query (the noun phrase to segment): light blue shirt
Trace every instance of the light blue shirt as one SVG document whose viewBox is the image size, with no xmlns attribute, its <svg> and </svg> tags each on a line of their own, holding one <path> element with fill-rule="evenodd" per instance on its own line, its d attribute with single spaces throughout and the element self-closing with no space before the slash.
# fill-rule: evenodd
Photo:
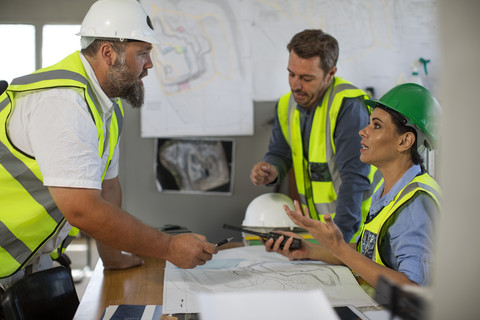
<svg viewBox="0 0 480 320">
<path fill-rule="evenodd" d="M 420 285 L 428 285 L 430 279 L 432 255 L 434 222 L 438 217 L 439 209 L 435 201 L 428 195 L 424 193 L 417 193 L 414 197 L 396 212 L 396 216 L 395 220 L 386 233 L 385 238 L 379 250 L 387 265 L 403 273 L 412 281 Z M 386 195 L 380 198 L 384 188 L 383 184 L 372 197 L 372 202 L 369 214 L 369 219 L 379 213 L 383 207 L 387 206 L 402 189 L 416 176 L 421 173 L 421 169 L 419 165 L 415 165 L 410 168 Z"/>
</svg>

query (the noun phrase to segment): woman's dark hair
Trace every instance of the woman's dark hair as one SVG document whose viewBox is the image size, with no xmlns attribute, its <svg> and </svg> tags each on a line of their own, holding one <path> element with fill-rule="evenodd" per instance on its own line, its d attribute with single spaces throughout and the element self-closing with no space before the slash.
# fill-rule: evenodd
<svg viewBox="0 0 480 320">
<path fill-rule="evenodd" d="M 411 126 L 407 126 L 408 120 L 402 115 L 396 111 L 392 109 L 377 103 L 377 107 L 380 107 L 391 115 L 396 129 L 398 134 L 403 134 L 407 132 L 412 132 L 415 136 L 415 140 L 414 144 L 410 150 L 411 154 L 412 161 L 416 164 L 420 165 L 422 172 L 426 170 L 424 164 L 424 160 L 418 151 L 417 145 L 418 141 L 417 131 Z"/>
</svg>

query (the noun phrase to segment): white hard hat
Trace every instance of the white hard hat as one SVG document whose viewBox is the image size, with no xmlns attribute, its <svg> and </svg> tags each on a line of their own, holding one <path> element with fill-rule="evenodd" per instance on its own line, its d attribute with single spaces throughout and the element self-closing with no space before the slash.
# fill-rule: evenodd
<svg viewBox="0 0 480 320">
<path fill-rule="evenodd" d="M 161 42 L 156 35 L 151 21 L 143 7 L 137 0 L 97 0 L 90 8 L 83 20 L 80 31 L 77 35 L 84 37 L 97 39 L 99 38 L 133 40 L 143 41 L 154 44 L 160 44 Z"/>
<path fill-rule="evenodd" d="M 254 198 L 247 207 L 245 217 L 242 226 L 247 227 L 283 228 L 289 228 L 293 230 L 296 226 L 291 220 L 285 212 L 283 205 L 288 205 L 294 211 L 294 204 L 292 199 L 286 195 L 281 193 L 266 193 Z"/>
</svg>

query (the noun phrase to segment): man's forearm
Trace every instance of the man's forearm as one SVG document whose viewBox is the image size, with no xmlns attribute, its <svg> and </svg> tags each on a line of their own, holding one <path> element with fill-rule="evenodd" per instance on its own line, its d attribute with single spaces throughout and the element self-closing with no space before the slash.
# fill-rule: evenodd
<svg viewBox="0 0 480 320">
<path fill-rule="evenodd" d="M 97 240 L 108 246 L 136 254 L 159 258 L 165 258 L 168 251 L 168 247 L 171 237 L 145 224 L 131 215 L 127 212 L 116 205 L 102 198 L 100 190 L 89 189 L 67 188 L 49 187 L 50 191 L 55 202 L 69 222 L 71 224 Z"/>
<path fill-rule="evenodd" d="M 102 260 L 105 269 L 124 269 L 134 267 L 143 264 L 143 260 L 130 254 L 126 253 L 119 249 L 116 249 L 101 242 L 96 240 L 98 254 Z M 102 198 L 106 201 L 121 208 L 122 204 L 122 197 L 121 188 L 118 177 L 113 179 L 105 180 L 102 184 Z"/>
</svg>

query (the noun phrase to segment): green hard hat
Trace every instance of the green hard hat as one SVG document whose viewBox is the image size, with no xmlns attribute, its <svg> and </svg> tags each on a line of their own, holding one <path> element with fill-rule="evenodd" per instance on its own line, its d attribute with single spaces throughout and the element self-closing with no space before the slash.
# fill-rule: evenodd
<svg viewBox="0 0 480 320">
<path fill-rule="evenodd" d="M 436 123 L 441 112 L 440 105 L 432 93 L 422 86 L 414 83 L 404 83 L 391 89 L 378 100 L 369 99 L 365 100 L 365 104 L 373 108 L 381 106 L 389 108 L 399 113 L 407 119 L 406 125 L 412 127 L 416 130 L 418 142 L 417 144 L 419 148 L 423 146 L 429 149 L 435 149 L 437 145 L 436 132 Z"/>
</svg>

